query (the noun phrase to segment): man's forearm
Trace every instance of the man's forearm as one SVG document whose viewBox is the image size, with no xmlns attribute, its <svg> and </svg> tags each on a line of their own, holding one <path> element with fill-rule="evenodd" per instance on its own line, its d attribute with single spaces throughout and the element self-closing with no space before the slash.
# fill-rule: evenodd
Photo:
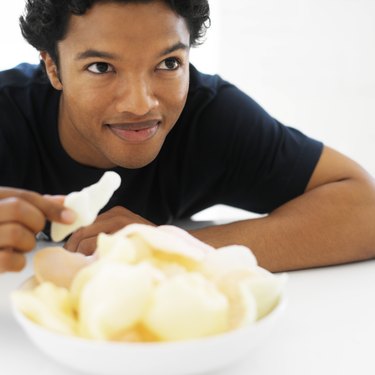
<svg viewBox="0 0 375 375">
<path fill-rule="evenodd" d="M 191 231 L 193 235 L 215 247 L 224 246 L 230 244 L 242 244 L 251 248 L 258 260 L 260 265 L 273 272 L 330 265 L 363 260 L 375 257 L 375 191 L 371 178 L 350 179 L 329 183 L 311 190 L 297 198 L 283 205 L 266 217 L 248 220 Z"/>
</svg>

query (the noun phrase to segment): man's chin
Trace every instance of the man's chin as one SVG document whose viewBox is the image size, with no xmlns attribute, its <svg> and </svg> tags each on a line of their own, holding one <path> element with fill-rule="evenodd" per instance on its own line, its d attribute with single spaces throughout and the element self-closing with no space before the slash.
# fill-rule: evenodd
<svg viewBox="0 0 375 375">
<path fill-rule="evenodd" d="M 153 155 L 155 156 L 146 159 L 146 158 L 130 160 L 122 161 L 115 165 L 117 166 L 117 167 L 129 169 L 139 169 L 145 167 L 154 161 L 157 155 Z"/>
</svg>

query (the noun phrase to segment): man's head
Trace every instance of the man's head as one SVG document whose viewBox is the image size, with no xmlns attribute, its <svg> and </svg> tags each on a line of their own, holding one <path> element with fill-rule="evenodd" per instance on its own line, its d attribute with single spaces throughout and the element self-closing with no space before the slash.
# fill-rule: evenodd
<svg viewBox="0 0 375 375">
<path fill-rule="evenodd" d="M 23 34 L 41 53 L 49 79 L 54 88 L 61 91 L 59 114 L 59 131 L 61 143 L 70 156 L 77 161 L 86 165 L 103 168 L 119 166 L 130 168 L 140 168 L 154 160 L 163 144 L 166 136 L 176 123 L 185 105 L 189 84 L 189 47 L 197 44 L 204 31 L 204 22 L 208 20 L 208 5 L 206 0 L 143 0 L 139 1 L 75 0 L 28 0 L 28 10 L 21 22 Z"/>
</svg>

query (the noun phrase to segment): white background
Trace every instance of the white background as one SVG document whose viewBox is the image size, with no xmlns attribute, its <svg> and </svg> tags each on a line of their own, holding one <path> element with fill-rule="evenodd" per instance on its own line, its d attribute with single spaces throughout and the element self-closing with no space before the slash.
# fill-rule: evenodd
<svg viewBox="0 0 375 375">
<path fill-rule="evenodd" d="M 192 51 L 192 62 L 204 72 L 220 74 L 224 78 L 236 84 L 257 101 L 277 119 L 323 141 L 348 155 L 363 165 L 371 174 L 375 175 L 375 161 L 374 155 L 375 139 L 375 0 L 211 0 L 212 25 L 204 45 Z M 0 70 L 25 61 L 38 62 L 38 54 L 24 42 L 18 28 L 18 16 L 22 13 L 24 0 L 14 0 L 0 5 Z"/>
</svg>

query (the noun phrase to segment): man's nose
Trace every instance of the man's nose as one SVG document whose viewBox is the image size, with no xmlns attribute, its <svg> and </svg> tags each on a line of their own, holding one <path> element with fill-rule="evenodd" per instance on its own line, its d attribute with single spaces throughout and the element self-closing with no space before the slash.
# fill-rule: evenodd
<svg viewBox="0 0 375 375">
<path fill-rule="evenodd" d="M 138 116 L 141 116 L 146 114 L 159 105 L 159 103 L 152 89 L 152 85 L 147 79 L 138 77 L 124 79 L 118 83 L 116 98 L 116 110 L 121 113 L 128 112 Z"/>
</svg>

